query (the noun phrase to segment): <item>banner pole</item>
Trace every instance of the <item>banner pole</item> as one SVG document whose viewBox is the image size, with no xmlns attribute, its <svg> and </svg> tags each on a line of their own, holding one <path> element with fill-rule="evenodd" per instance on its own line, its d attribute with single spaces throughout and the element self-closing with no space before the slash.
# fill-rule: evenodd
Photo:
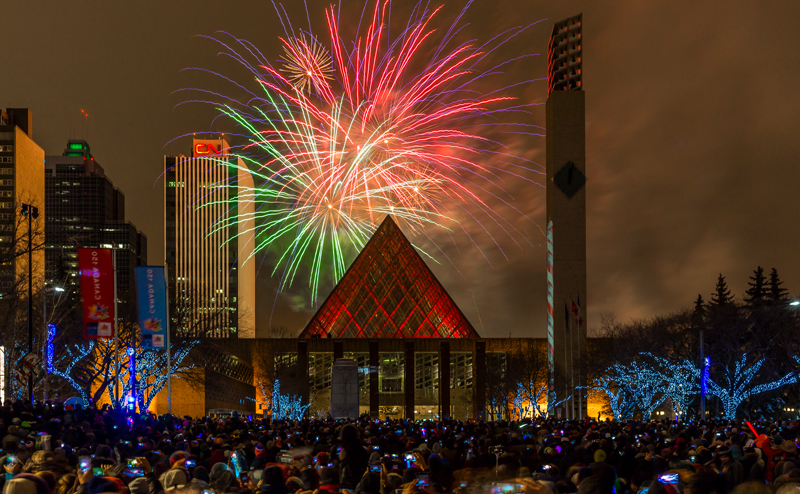
<svg viewBox="0 0 800 494">
<path fill-rule="evenodd" d="M 119 379 L 120 375 L 119 354 L 119 344 L 118 335 L 119 331 L 118 324 L 118 313 L 117 300 L 118 296 L 117 289 L 117 273 L 116 250 L 115 245 L 112 243 L 112 262 L 113 270 L 114 292 L 114 329 L 114 351 L 115 373 L 115 386 L 114 384 L 116 406 L 120 407 L 119 396 L 119 390 L 120 384 Z"/>
<path fill-rule="evenodd" d="M 168 413 L 172 415 L 171 400 L 171 351 L 170 332 L 171 334 L 170 325 L 171 321 L 168 285 L 168 265 L 165 261 L 164 268 L 165 295 L 167 312 L 166 323 L 166 348 L 167 370 L 168 403 Z"/>
</svg>

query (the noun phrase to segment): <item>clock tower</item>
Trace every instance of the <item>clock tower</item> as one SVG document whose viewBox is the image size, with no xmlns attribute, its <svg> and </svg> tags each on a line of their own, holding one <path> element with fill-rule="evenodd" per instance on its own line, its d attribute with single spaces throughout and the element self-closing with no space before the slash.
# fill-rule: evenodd
<svg viewBox="0 0 800 494">
<path fill-rule="evenodd" d="M 585 369 L 587 313 L 586 274 L 586 175 L 585 150 L 585 95 L 582 85 L 582 15 L 578 14 L 555 24 L 552 31 L 548 48 L 548 97 L 546 105 L 546 190 L 548 359 L 550 375 L 550 396 L 560 402 L 571 395 L 571 399 L 560 405 L 553 412 L 570 419 L 586 418 L 586 399 L 574 388 L 587 385 Z"/>
</svg>

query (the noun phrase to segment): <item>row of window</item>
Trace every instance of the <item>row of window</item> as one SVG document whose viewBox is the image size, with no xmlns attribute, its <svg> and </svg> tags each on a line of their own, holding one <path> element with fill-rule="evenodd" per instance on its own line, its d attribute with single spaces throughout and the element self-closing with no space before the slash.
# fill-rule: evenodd
<svg viewBox="0 0 800 494">
<path fill-rule="evenodd" d="M 0 158 L 0 163 L 13 163 L 14 161 L 14 157 L 12 156 L 3 156 L 1 157 Z"/>
<path fill-rule="evenodd" d="M 0 179 L 0 185 L 9 186 L 13 186 L 14 184 L 14 180 L 12 179 Z"/>
<path fill-rule="evenodd" d="M 13 152 L 14 150 L 14 145 L 0 145 L 0 152 Z"/>
<path fill-rule="evenodd" d="M 6 175 L 13 174 L 14 170 L 13 168 L 0 168 L 0 174 Z"/>
</svg>

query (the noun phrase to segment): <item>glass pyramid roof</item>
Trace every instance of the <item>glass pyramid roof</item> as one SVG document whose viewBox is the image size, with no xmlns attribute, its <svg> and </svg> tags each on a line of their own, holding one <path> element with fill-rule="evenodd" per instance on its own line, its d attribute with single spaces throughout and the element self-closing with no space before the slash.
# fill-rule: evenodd
<svg viewBox="0 0 800 494">
<path fill-rule="evenodd" d="M 300 335 L 301 338 L 323 337 L 344 338 L 465 338 L 480 337 L 391 217 L 387 216 L 356 259 Z"/>
</svg>

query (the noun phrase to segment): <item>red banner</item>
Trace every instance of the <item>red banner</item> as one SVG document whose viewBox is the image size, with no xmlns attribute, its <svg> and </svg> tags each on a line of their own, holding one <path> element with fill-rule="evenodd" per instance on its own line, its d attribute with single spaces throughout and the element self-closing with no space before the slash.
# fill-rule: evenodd
<svg viewBox="0 0 800 494">
<path fill-rule="evenodd" d="M 114 273 L 111 249 L 78 248 L 78 261 L 81 283 L 81 290 L 83 301 L 83 333 L 85 339 L 109 339 L 114 337 Z"/>
</svg>

